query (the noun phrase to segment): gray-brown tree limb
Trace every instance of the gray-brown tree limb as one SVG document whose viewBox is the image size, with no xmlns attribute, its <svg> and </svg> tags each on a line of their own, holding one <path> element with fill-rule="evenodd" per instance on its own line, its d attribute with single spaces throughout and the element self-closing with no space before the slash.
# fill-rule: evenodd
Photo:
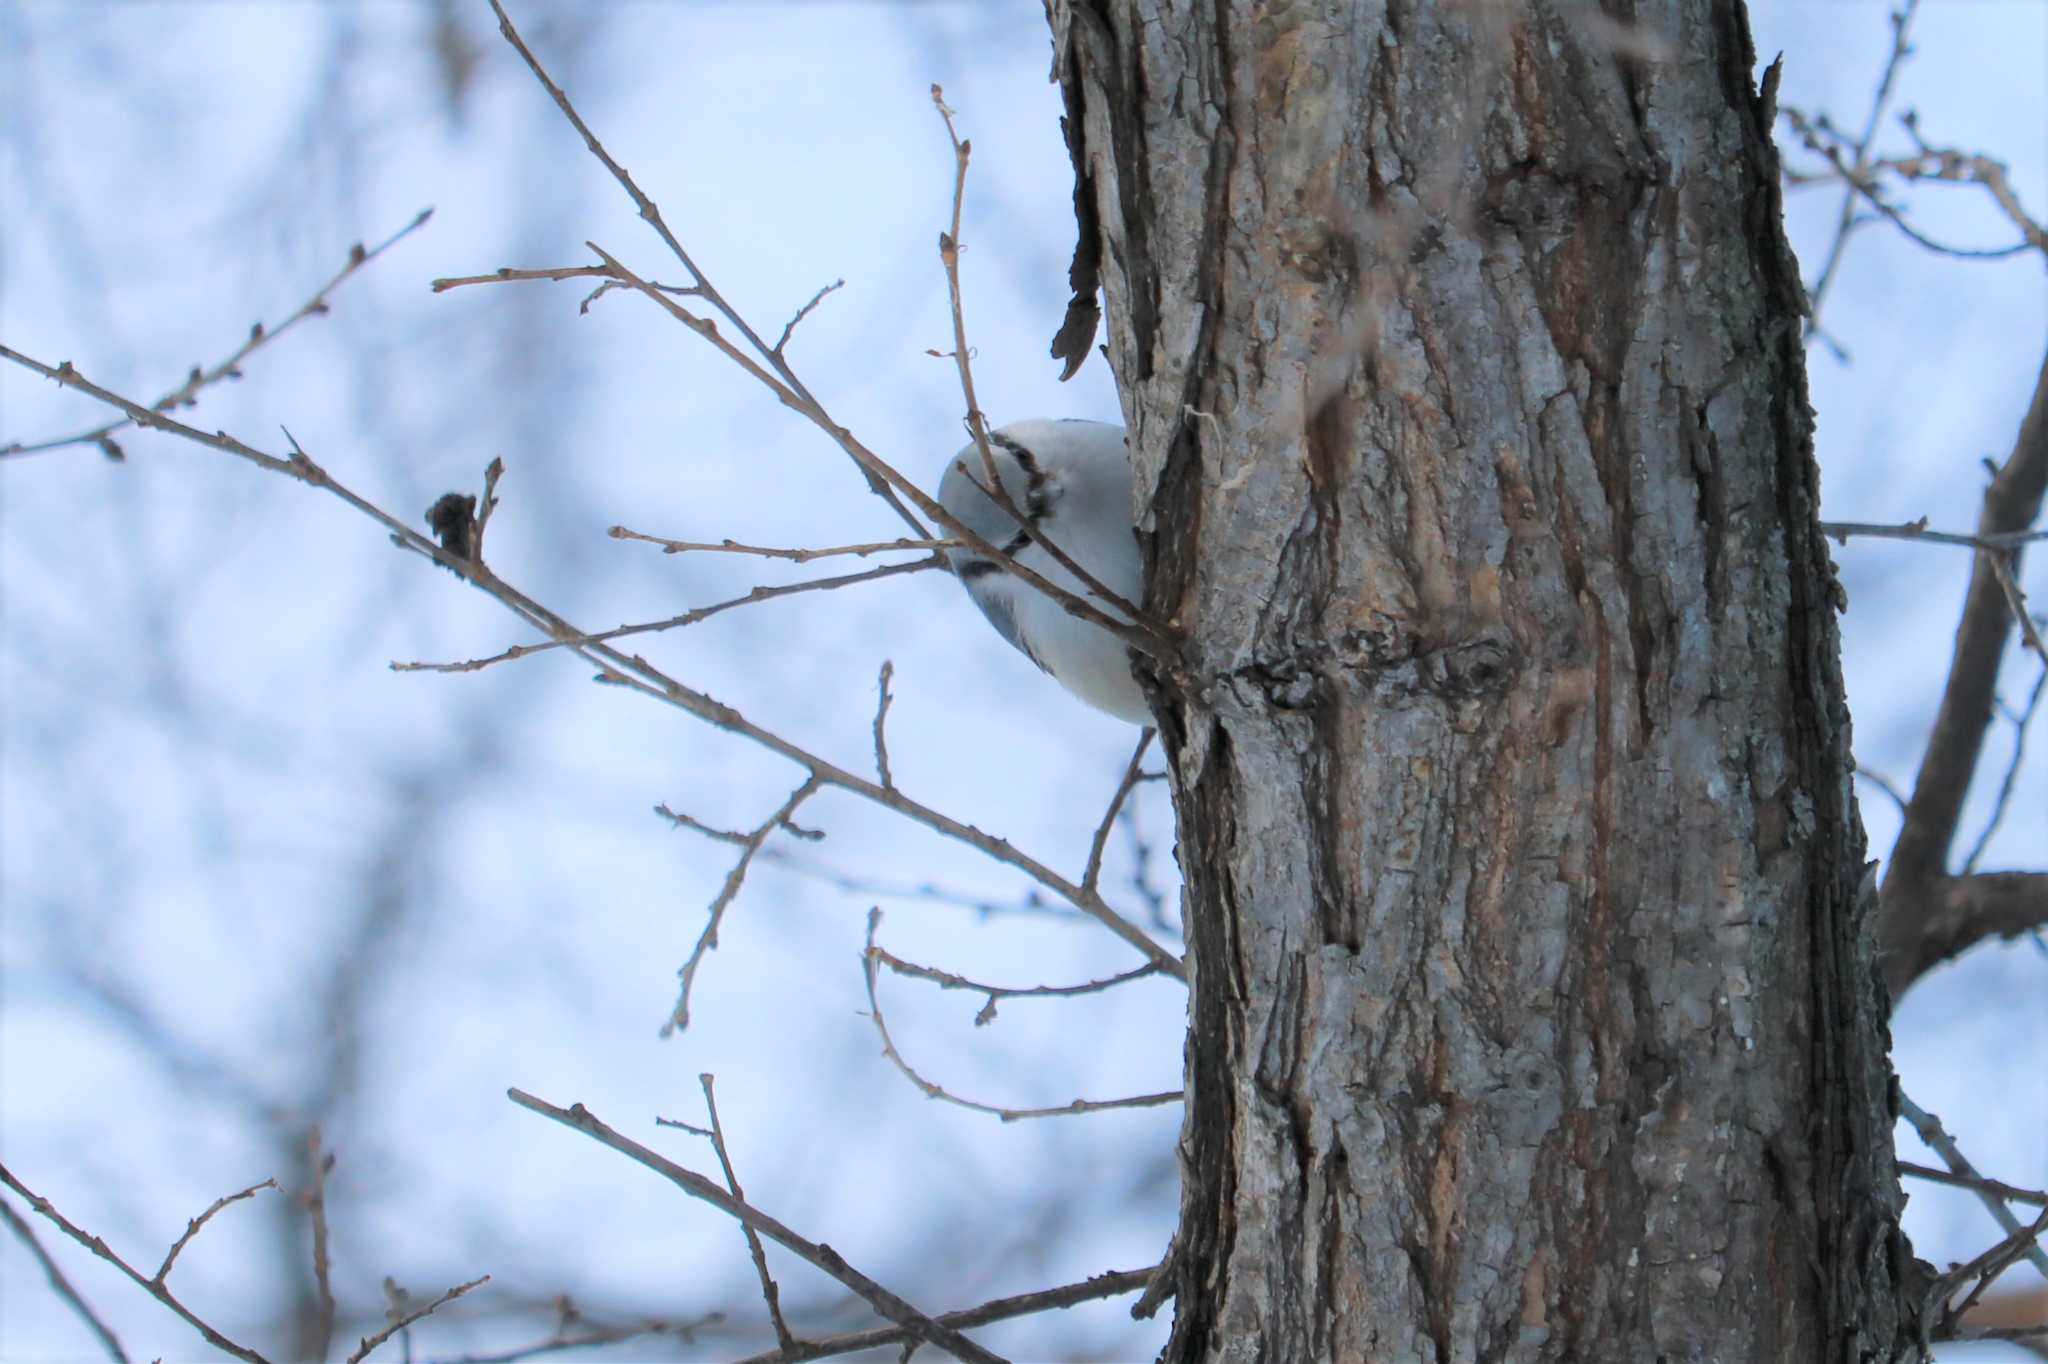
<svg viewBox="0 0 2048 1364">
<path fill-rule="evenodd" d="M 1800 330 L 1805 295 L 1782 233 L 1771 76 L 1760 93 L 1742 8 L 1706 0 L 1639 7 L 1633 29 L 1570 7 L 1048 0 L 1072 146 L 1104 238 L 1100 256 L 1150 567 L 1146 607 L 1185 639 L 1155 698 L 1179 815 L 1192 1014 L 1171 1360 L 1921 1359 L 1924 1275 L 1899 1229 L 1884 999 L 1874 968 L 1834 613 L 1840 596 L 1821 532 Z"/>
<path fill-rule="evenodd" d="M 1976 555 L 1945 688 L 1883 882 L 1878 936 L 1885 979 L 1895 999 L 1925 971 L 1993 935 L 2009 937 L 2048 922 L 2048 873 L 2009 873 L 1953 877 L 1947 874 L 1961 814 L 1993 715 L 1999 669 L 2016 620 L 1993 552 L 1980 550 Z M 1996 470 L 1985 492 L 1977 530 L 1980 536 L 2024 532 L 2039 517 L 2048 481 L 2048 356 L 2044 358 L 2037 385 L 2010 456 Z M 2015 543 L 2008 562 L 2016 565 L 2024 546 Z"/>
</svg>

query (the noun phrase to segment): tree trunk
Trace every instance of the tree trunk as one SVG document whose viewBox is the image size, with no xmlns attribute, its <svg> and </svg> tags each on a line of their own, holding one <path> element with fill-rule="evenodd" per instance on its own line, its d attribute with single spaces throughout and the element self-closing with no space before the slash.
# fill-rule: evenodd
<svg viewBox="0 0 2048 1364">
<path fill-rule="evenodd" d="M 1770 111 L 1739 5 L 1676 0 L 1619 22 L 1588 6 L 1257 0 L 1049 0 L 1081 189 L 1083 296 L 1095 231 L 1151 556 L 1149 603 L 1186 635 L 1160 680 L 1185 871 L 1193 996 L 1172 1361 L 1857 1361 L 1919 1358 L 1915 1266 L 1898 1227 L 1884 1001 L 1872 967 L 1829 557 L 1818 531 L 1796 267 L 1782 236 Z"/>
</svg>

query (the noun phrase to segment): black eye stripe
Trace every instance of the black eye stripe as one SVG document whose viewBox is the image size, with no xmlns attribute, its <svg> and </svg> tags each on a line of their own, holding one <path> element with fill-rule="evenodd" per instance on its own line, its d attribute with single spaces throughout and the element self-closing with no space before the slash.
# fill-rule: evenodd
<svg viewBox="0 0 2048 1364">
<path fill-rule="evenodd" d="M 1031 524 L 1036 525 L 1049 515 L 1058 490 L 1053 478 L 1044 470 L 1031 450 L 1013 437 L 999 432 L 990 435 L 991 444 L 1001 448 L 1013 457 L 1026 476 L 1026 494 L 1022 508 Z M 1006 553 L 1029 543 L 1029 536 L 1018 536 Z"/>
<path fill-rule="evenodd" d="M 987 559 L 971 559 L 960 562 L 957 572 L 964 581 L 1000 571 L 998 565 Z"/>
</svg>

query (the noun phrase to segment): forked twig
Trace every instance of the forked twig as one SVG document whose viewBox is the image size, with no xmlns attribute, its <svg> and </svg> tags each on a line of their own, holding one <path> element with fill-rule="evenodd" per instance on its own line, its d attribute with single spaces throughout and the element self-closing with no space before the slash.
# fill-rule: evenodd
<svg viewBox="0 0 2048 1364">
<path fill-rule="evenodd" d="M 946 1313 L 934 1319 L 940 1323 L 960 1330 L 1141 1290 L 1156 1271 L 1156 1266 L 1145 1269 L 1107 1272 L 1082 1281 L 990 1301 L 972 1308 Z M 734 1364 L 795 1364 L 892 1345 L 908 1344 L 914 1339 L 905 1329 L 888 1327 L 846 1333 L 796 1345 L 793 1349 L 769 1352 L 746 1357 Z"/>
<path fill-rule="evenodd" d="M 1953 1174 L 1962 1177 L 1961 1186 L 1970 1189 L 2009 1237 L 2018 1236 L 2023 1228 L 2000 1196 L 1992 1192 L 1993 1183 L 1984 1179 L 1946 1131 L 1938 1118 L 1921 1108 L 1901 1091 L 1898 1095 L 1900 1112 L 1914 1128 L 1922 1141 L 1941 1156 Z M 2048 1253 L 2028 1242 L 2023 1251 L 2044 1275 L 2048 1275 Z"/>
<path fill-rule="evenodd" d="M 447 1304 L 490 1281 L 491 1276 L 487 1274 L 451 1288 L 430 1302 L 397 1315 L 383 1328 L 369 1336 L 360 1339 L 357 1349 L 347 1357 L 347 1364 L 359 1364 L 390 1338 Z"/>
<path fill-rule="evenodd" d="M 870 909 L 862 966 L 869 1004 L 869 1015 L 881 1041 L 884 1055 L 899 1072 L 926 1096 L 1010 1122 L 1028 1119 L 1081 1115 L 1112 1110 L 1161 1106 L 1185 1099 L 1181 1090 L 1106 1100 L 1075 1099 L 1064 1105 L 1034 1108 L 1012 1108 L 959 1097 L 916 1071 L 895 1047 L 877 996 L 877 965 L 887 964 L 901 973 L 937 981 L 948 988 L 967 988 L 991 995 L 976 1024 L 993 1017 L 995 997 L 1066 996 L 1099 992 L 1151 973 L 1150 967 L 1119 976 L 1071 987 L 1034 987 L 1015 989 L 987 986 L 901 961 L 877 946 L 874 939 L 881 917 L 880 909 Z"/>
<path fill-rule="evenodd" d="M 113 1265 L 135 1283 L 191 1326 L 214 1348 L 251 1364 L 269 1364 L 263 1355 L 230 1339 L 188 1309 L 171 1291 L 162 1278 L 145 1276 L 109 1247 L 104 1240 L 84 1231 L 69 1221 L 46 1199 L 28 1189 L 4 1165 L 0 1165 L 0 1182 L 26 1201 L 33 1210 L 56 1225 L 72 1240 Z"/>
<path fill-rule="evenodd" d="M 434 213 L 432 208 L 422 210 L 413 220 L 372 249 L 357 243 L 351 247 L 346 264 L 297 309 L 279 324 L 266 328 L 260 320 L 253 324 L 246 338 L 229 356 L 209 367 L 194 366 L 183 383 L 150 405 L 153 411 L 166 412 L 195 405 L 202 390 L 224 379 L 240 379 L 242 364 L 253 354 L 309 317 L 329 313 L 328 296 L 351 276 L 426 223 Z M 112 437 L 114 433 L 138 421 L 132 416 L 125 417 L 73 435 L 27 444 L 16 442 L 0 448 L 0 458 L 43 452 L 76 445 L 95 444 L 111 458 L 124 458 L 124 453 Z"/>
<path fill-rule="evenodd" d="M 815 773 L 796 788 L 780 807 L 751 832 L 741 835 L 720 833 L 660 805 L 656 811 L 682 826 L 713 834 L 742 847 L 742 852 L 710 906 L 706 924 L 684 965 L 678 971 L 680 983 L 678 999 L 660 1033 L 664 1037 L 688 1027 L 690 995 L 698 967 L 706 954 L 718 946 L 718 932 L 724 916 L 744 885 L 745 878 L 763 843 L 778 830 L 792 830 L 800 836 L 814 836 L 791 823 L 798 808 L 820 790 L 823 781 Z"/>
<path fill-rule="evenodd" d="M 1001 1358 L 977 1344 L 954 1328 L 943 1325 L 847 1263 L 830 1245 L 812 1242 L 776 1219 L 731 1194 L 703 1176 L 616 1132 L 579 1104 L 563 1109 L 515 1088 L 507 1091 L 512 1102 L 563 1124 L 624 1155 L 665 1178 L 686 1193 L 743 1222 L 841 1283 L 918 1340 L 948 1351 L 971 1364 L 1006 1364 Z"/>
</svg>

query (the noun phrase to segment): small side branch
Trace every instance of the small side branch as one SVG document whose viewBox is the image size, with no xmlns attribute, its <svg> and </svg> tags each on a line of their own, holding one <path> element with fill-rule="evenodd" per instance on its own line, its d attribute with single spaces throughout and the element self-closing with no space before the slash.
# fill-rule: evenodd
<svg viewBox="0 0 2048 1364">
<path fill-rule="evenodd" d="M 161 1283 L 168 1277 L 178 1257 L 204 1226 L 218 1213 L 232 1203 L 248 1199 L 265 1189 L 279 1191 L 280 1187 L 273 1177 L 234 1193 L 219 1198 L 197 1217 L 189 1220 L 187 1228 L 171 1246 L 154 1277 L 156 1282 Z"/>
<path fill-rule="evenodd" d="M 77 1315 L 98 1340 L 109 1358 L 120 1364 L 128 1364 L 128 1357 L 115 1334 L 84 1300 L 40 1242 L 29 1223 L 19 1215 L 7 1201 L 0 1199 L 0 1218 L 32 1254 L 42 1268 L 53 1292 Z"/>
<path fill-rule="evenodd" d="M 831 1246 L 806 1239 L 778 1220 L 735 1197 L 705 1177 L 616 1132 L 579 1104 L 563 1109 L 515 1088 L 507 1096 L 520 1106 L 550 1118 L 618 1152 L 669 1180 L 684 1192 L 745 1223 L 847 1287 L 885 1317 L 897 1323 L 913 1339 L 947 1351 L 972 1364 L 1007 1364 L 1003 1359 L 975 1343 L 956 1328 L 943 1325 L 850 1265 Z"/>
<path fill-rule="evenodd" d="M 740 845 L 742 852 L 710 906 L 707 923 L 685 964 L 679 969 L 680 987 L 677 1001 L 661 1036 L 688 1028 L 690 994 L 698 967 L 707 953 L 716 948 L 723 917 L 743 887 L 745 877 L 765 841 L 778 830 L 787 830 L 801 837 L 815 838 L 823 836 L 792 824 L 794 813 L 822 787 L 821 778 L 813 773 L 764 822 L 748 833 L 740 834 L 712 830 L 694 820 L 662 806 L 656 811 L 682 827 L 689 827 Z"/>
<path fill-rule="evenodd" d="M 4 1165 L 0 1165 L 0 1182 L 27 1202 L 33 1210 L 50 1221 L 75 1242 L 114 1266 L 136 1284 L 192 1327 L 214 1348 L 250 1364 L 269 1364 L 264 1356 L 230 1339 L 195 1314 L 175 1296 L 161 1278 L 145 1276 L 114 1251 L 100 1238 L 84 1231 L 69 1221 L 47 1200 L 26 1187 Z"/>
<path fill-rule="evenodd" d="M 957 547 L 958 541 L 900 538 L 892 541 L 814 548 L 788 548 L 745 545 L 728 539 L 715 543 L 674 540 L 634 531 L 622 526 L 612 526 L 607 532 L 612 538 L 659 545 L 668 554 L 691 552 L 727 553 L 788 560 L 799 563 L 807 563 L 820 558 L 851 556 L 865 557 L 877 553 L 904 551 L 931 551 Z"/>
<path fill-rule="evenodd" d="M 1083 1281 L 991 1301 L 936 1317 L 938 1323 L 960 1330 L 1134 1292 L 1144 1287 L 1156 1268 L 1106 1272 Z M 916 1338 L 901 1327 L 852 1332 L 748 1357 L 735 1364 L 796 1364 L 893 1345 L 909 1344 Z"/>
<path fill-rule="evenodd" d="M 221 381 L 242 378 L 241 365 L 260 349 L 308 318 L 329 313 L 328 297 L 349 278 L 429 221 L 433 208 L 423 209 L 413 220 L 372 249 L 358 243 L 351 247 L 345 265 L 284 321 L 267 328 L 260 320 L 253 324 L 246 338 L 230 355 L 210 366 L 193 366 L 184 382 L 152 403 L 151 410 L 162 413 L 195 406 L 203 390 Z M 29 444 L 12 443 L 0 448 L 0 458 L 30 454 L 73 446 L 94 445 L 113 460 L 126 457 L 112 436 L 132 424 L 142 424 L 132 415 L 76 434 Z"/>
<path fill-rule="evenodd" d="M 1103 857 L 1108 838 L 1127 799 L 1142 778 L 1142 761 L 1156 732 L 1150 726 L 1143 728 L 1125 771 L 1093 835 L 1081 883 L 1083 887 L 1092 891 L 1098 889 Z"/>
<path fill-rule="evenodd" d="M 347 1364 L 359 1364 L 390 1338 L 447 1304 L 490 1281 L 490 1275 L 486 1274 L 448 1290 L 434 1300 L 396 1315 L 386 1326 L 370 1336 L 360 1339 L 357 1349 L 347 1357 Z"/>
<path fill-rule="evenodd" d="M 1160 1106 L 1184 1100 L 1180 1090 L 1105 1100 L 1075 1099 L 1064 1105 L 1035 1108 L 1012 1108 L 959 1097 L 916 1071 L 895 1047 L 877 998 L 877 965 L 886 964 L 900 973 L 938 982 L 946 988 L 963 988 L 990 995 L 976 1022 L 978 1026 L 993 1017 L 996 997 L 1050 997 L 1097 993 L 1153 972 L 1150 966 L 1120 976 L 1070 987 L 1035 987 L 1016 989 L 988 986 L 903 961 L 875 945 L 875 934 L 882 916 L 879 909 L 870 909 L 867 942 L 861 958 L 871 1017 L 886 1056 L 904 1077 L 927 1096 L 969 1110 L 994 1116 L 1006 1122 L 1049 1117 L 1074 1116 L 1112 1110 Z"/>
<path fill-rule="evenodd" d="M 2022 1225 L 1999 1196 L 1989 1191 L 1989 1184 L 1964 1155 L 1938 1119 L 1900 1092 L 1899 1097 L 1900 1112 L 1914 1128 L 1922 1141 L 1941 1156 L 1952 1174 L 1967 1182 L 1962 1185 L 1972 1191 L 2009 1238 L 2022 1236 Z M 2020 1253 L 2025 1254 L 2044 1275 L 2048 1277 L 2048 1255 L 2033 1244 L 2032 1236 L 2039 1236 L 2038 1224 L 2029 1238 L 2022 1243 Z"/>
</svg>

